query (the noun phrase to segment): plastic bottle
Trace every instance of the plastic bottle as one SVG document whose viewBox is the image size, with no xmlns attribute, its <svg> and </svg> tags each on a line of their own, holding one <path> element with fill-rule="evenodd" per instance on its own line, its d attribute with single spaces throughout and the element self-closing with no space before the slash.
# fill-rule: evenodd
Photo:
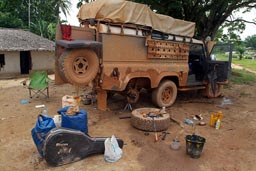
<svg viewBox="0 0 256 171">
<path fill-rule="evenodd" d="M 167 108 L 163 107 L 162 108 L 160 111 L 161 114 L 165 114 L 166 113 L 166 109 Z"/>
<path fill-rule="evenodd" d="M 42 115 L 48 115 L 48 112 L 45 106 L 44 109 L 42 111 Z"/>
<path fill-rule="evenodd" d="M 194 122 L 192 120 L 185 118 L 184 121 L 185 123 L 190 125 L 193 126 L 194 126 Z"/>
<path fill-rule="evenodd" d="M 218 119 L 216 123 L 215 128 L 218 129 L 220 128 L 220 122 L 221 124 L 220 119 Z"/>
</svg>

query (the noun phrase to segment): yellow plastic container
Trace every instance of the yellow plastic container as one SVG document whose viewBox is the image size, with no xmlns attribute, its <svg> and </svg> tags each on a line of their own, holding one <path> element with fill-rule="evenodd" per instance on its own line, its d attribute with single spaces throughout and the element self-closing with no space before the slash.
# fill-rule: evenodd
<svg viewBox="0 0 256 171">
<path fill-rule="evenodd" d="M 209 123 L 211 127 L 215 127 L 216 125 L 217 120 L 219 119 L 220 121 L 220 126 L 221 128 L 222 117 L 222 113 L 220 110 L 219 112 L 213 113 L 210 115 L 210 123 Z"/>
</svg>

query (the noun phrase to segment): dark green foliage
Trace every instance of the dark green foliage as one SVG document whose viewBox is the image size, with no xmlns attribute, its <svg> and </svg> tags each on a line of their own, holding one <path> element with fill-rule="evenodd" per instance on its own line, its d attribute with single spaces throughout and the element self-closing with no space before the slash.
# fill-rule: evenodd
<svg viewBox="0 0 256 171">
<path fill-rule="evenodd" d="M 71 5 L 70 0 L 13 0 L 0 0 L 0 27 L 11 28 L 29 29 L 33 32 L 37 34 L 50 39 L 53 40 L 55 36 L 55 27 L 59 20 L 60 9 L 64 14 L 68 14 L 69 9 Z M 29 8 L 30 10 L 30 24 L 29 21 Z M 30 9 L 29 6 L 29 1 L 30 3 Z"/>
<path fill-rule="evenodd" d="M 7 12 L 0 12 L 0 27 L 15 28 L 21 28 L 25 27 L 23 25 L 23 21 L 20 19 L 13 16 L 12 15 L 11 13 Z"/>
<path fill-rule="evenodd" d="M 256 34 L 255 34 L 251 36 L 249 36 L 245 39 L 245 43 L 247 47 L 250 47 L 254 49 L 255 51 L 256 49 Z"/>
<path fill-rule="evenodd" d="M 249 10 L 256 7 L 256 0 L 217 0 L 219 1 L 211 0 L 134 0 L 132 1 L 147 4 L 151 7 L 149 8 L 156 10 L 156 12 L 171 16 L 175 18 L 181 19 L 189 21 L 192 21 L 196 23 L 196 37 L 201 39 L 205 39 L 209 35 L 213 40 L 218 32 L 217 32 L 220 27 L 225 21 L 229 20 L 230 30 L 233 26 L 233 30 L 238 28 L 242 30 L 244 29 L 244 22 L 240 20 L 233 21 L 230 17 L 234 11 L 244 8 L 245 10 Z M 233 39 L 237 36 L 234 34 L 229 36 Z M 237 25 L 234 29 L 233 24 Z"/>
<path fill-rule="evenodd" d="M 243 46 L 237 46 L 236 49 L 239 53 L 239 59 L 241 60 L 243 57 L 244 52 L 245 54 L 246 48 Z"/>
<path fill-rule="evenodd" d="M 209 35 L 212 39 L 221 34 L 218 34 L 218 30 L 225 21 L 231 20 L 226 24 L 232 34 L 226 35 L 223 38 L 235 39 L 237 36 L 234 31 L 239 29 L 244 30 L 244 21 L 240 20 L 232 21 L 231 15 L 233 11 L 243 8 L 249 10 L 256 7 L 256 0 L 220 0 L 216 1 L 210 0 L 132 0 L 136 2 L 148 4 L 155 12 L 171 16 L 175 18 L 195 22 L 196 24 L 196 31 L 195 38 L 204 39 Z M 47 28 L 56 23 L 59 22 L 59 17 L 60 9 L 64 14 L 68 14 L 71 0 L 30 0 L 31 4 L 30 8 L 31 14 L 30 16 L 31 30 L 41 35 L 47 35 L 43 33 L 42 28 Z M 28 4 L 29 0 L 0 0 L 0 27 L 17 28 L 21 28 L 25 29 L 29 27 L 28 14 Z M 95 0 L 79 0 L 77 7 L 81 6 L 83 2 L 89 2 Z"/>
<path fill-rule="evenodd" d="M 240 44 L 241 40 L 240 34 L 245 30 L 245 22 L 239 20 L 235 22 L 226 22 L 220 27 L 216 36 L 215 39 L 221 42 L 226 42 L 234 44 Z M 222 32 L 224 31 L 225 28 L 227 31 L 226 33 Z"/>
</svg>

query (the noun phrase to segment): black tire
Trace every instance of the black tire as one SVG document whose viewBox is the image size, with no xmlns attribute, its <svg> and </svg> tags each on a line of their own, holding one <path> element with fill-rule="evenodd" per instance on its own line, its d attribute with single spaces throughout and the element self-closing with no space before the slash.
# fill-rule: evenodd
<svg viewBox="0 0 256 171">
<path fill-rule="evenodd" d="M 68 82 L 72 84 L 81 85 L 88 85 L 96 76 L 98 72 L 99 66 L 99 60 L 95 52 L 91 50 L 87 49 L 73 49 L 71 50 L 66 50 L 60 57 L 58 63 L 59 61 L 59 71 L 60 75 L 65 82 Z"/>
<path fill-rule="evenodd" d="M 164 80 L 166 81 L 161 82 L 158 88 L 154 89 L 152 93 L 152 100 L 153 104 L 154 104 L 159 107 L 168 107 L 172 105 L 175 101 L 177 96 L 177 88 L 176 84 L 172 81 L 168 80 Z"/>
<path fill-rule="evenodd" d="M 63 70 L 64 70 L 63 66 L 64 60 L 66 57 L 64 56 L 67 56 L 70 52 L 70 50 L 65 50 L 61 55 L 58 60 L 58 72 L 62 80 L 66 83 L 68 83 L 68 80 L 66 78 Z"/>
<path fill-rule="evenodd" d="M 131 125 L 136 128 L 145 131 L 155 131 L 154 128 L 154 122 L 155 122 L 156 131 L 158 132 L 161 131 L 168 129 L 168 128 L 170 124 L 170 116 L 168 113 L 162 114 L 160 114 L 160 109 L 154 108 L 140 108 L 132 111 L 131 120 Z M 153 120 L 152 118 L 148 117 L 145 116 L 147 115 L 145 114 L 152 113 L 159 114 L 159 117 L 154 118 L 154 121 Z"/>
</svg>

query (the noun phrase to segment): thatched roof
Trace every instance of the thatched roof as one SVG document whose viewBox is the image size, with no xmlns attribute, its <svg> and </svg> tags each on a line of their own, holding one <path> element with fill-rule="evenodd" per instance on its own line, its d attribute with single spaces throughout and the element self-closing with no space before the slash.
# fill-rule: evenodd
<svg viewBox="0 0 256 171">
<path fill-rule="evenodd" d="M 0 28 L 0 51 L 47 51 L 54 51 L 55 44 L 54 42 L 30 32 L 31 31 L 27 31 L 19 29 Z"/>
</svg>

